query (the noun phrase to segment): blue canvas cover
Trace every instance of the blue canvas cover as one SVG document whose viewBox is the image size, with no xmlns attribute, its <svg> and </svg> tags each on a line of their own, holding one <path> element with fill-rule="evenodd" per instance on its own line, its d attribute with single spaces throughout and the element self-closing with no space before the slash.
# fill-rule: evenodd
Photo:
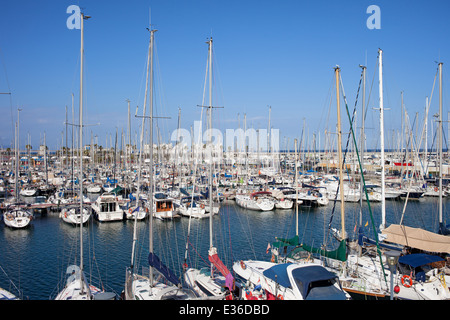
<svg viewBox="0 0 450 320">
<path fill-rule="evenodd" d="M 153 253 L 149 253 L 149 258 L 148 256 L 149 264 L 149 265 L 155 268 L 164 275 L 165 278 L 169 281 L 175 285 L 179 285 L 181 283 L 180 282 L 177 276 L 166 266 L 162 263 L 158 256 Z"/>
<path fill-rule="evenodd" d="M 411 254 L 399 257 L 399 262 L 403 264 L 409 265 L 414 268 L 422 266 L 431 263 L 441 261 L 445 260 L 444 259 L 438 256 L 419 253 L 415 254 Z"/>
<path fill-rule="evenodd" d="M 272 280 L 276 282 L 282 286 L 287 288 L 291 288 L 291 285 L 286 271 L 287 267 L 292 264 L 286 263 L 284 264 L 277 264 L 270 268 L 265 270 L 263 273 L 263 275 Z"/>
<path fill-rule="evenodd" d="M 291 272 L 301 293 L 305 300 L 346 300 L 346 296 L 343 291 L 333 285 L 333 282 L 328 282 L 328 280 L 332 280 L 338 278 L 335 274 L 325 269 L 324 267 L 318 265 L 316 266 L 308 266 L 296 269 Z"/>
</svg>

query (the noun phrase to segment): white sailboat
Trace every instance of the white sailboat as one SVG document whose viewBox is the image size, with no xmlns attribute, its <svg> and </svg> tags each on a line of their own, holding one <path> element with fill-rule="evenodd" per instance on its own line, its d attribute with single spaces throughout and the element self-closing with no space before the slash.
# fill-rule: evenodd
<svg viewBox="0 0 450 320">
<path fill-rule="evenodd" d="M 195 196 L 188 196 L 181 198 L 177 203 L 177 209 L 179 213 L 183 216 L 187 217 L 191 217 L 199 219 L 207 218 L 211 215 L 210 214 L 206 212 L 206 210 L 205 206 L 200 203 L 196 201 Z"/>
<path fill-rule="evenodd" d="M 249 195 L 245 194 L 237 194 L 235 197 L 236 204 L 246 209 L 256 210 L 263 211 L 270 211 L 274 209 L 276 203 L 269 192 L 255 192 Z M 270 197 L 266 196 L 270 195 Z"/>
<path fill-rule="evenodd" d="M 201 297 L 205 299 L 224 299 L 231 296 L 230 293 L 234 291 L 235 287 L 234 278 L 231 273 L 219 258 L 217 251 L 213 244 L 213 214 L 209 212 L 209 243 L 208 258 L 211 264 L 208 268 L 199 269 L 195 268 L 188 268 L 185 261 L 184 278 L 186 285 L 197 293 Z M 212 38 L 209 38 L 208 44 L 209 78 L 209 106 L 207 106 L 209 122 L 209 127 L 212 128 L 212 79 Z M 210 148 L 209 177 L 209 190 L 213 190 L 212 185 L 212 158 L 212 133 L 209 138 Z M 212 192 L 209 192 L 209 197 L 210 207 L 212 207 L 213 200 L 213 196 Z M 221 274 L 214 274 L 214 267 L 218 269 Z"/>
<path fill-rule="evenodd" d="M 4 222 L 6 226 L 11 228 L 18 229 L 24 228 L 28 226 L 32 220 L 33 216 L 31 212 L 28 210 L 24 208 L 16 207 L 18 206 L 13 205 L 4 213 L 3 218 Z"/>
<path fill-rule="evenodd" d="M 25 228 L 29 226 L 33 218 L 32 212 L 27 209 L 24 205 L 19 203 L 18 177 L 19 175 L 19 123 L 20 125 L 19 117 L 19 113 L 22 109 L 18 109 L 18 119 L 16 125 L 16 135 L 17 135 L 15 143 L 16 144 L 15 149 L 15 188 L 14 187 L 15 194 L 14 201 L 9 204 L 6 210 L 3 215 L 3 220 L 6 226 L 15 229 L 20 229 Z"/>
<path fill-rule="evenodd" d="M 59 216 L 64 222 L 74 225 L 86 224 L 89 220 L 91 215 L 91 211 L 89 207 L 83 206 L 82 210 L 82 214 L 81 215 L 80 209 L 81 208 L 75 205 L 71 205 L 73 206 L 66 206 L 61 209 Z"/>
<path fill-rule="evenodd" d="M 385 258 L 377 248 L 377 255 L 370 254 L 370 247 L 365 247 L 366 255 L 352 254 L 347 256 L 346 276 L 341 278 L 345 289 L 363 296 L 385 297 L 389 295 L 391 288 L 396 285 L 394 290 L 396 299 L 411 300 L 444 300 L 450 298 L 450 294 L 443 271 L 440 266 L 444 266 L 442 258 L 426 254 L 406 254 L 401 256 L 396 267 L 396 272 L 393 276 L 394 284 L 390 283 L 390 271 Z M 401 251 L 403 246 L 407 246 L 430 252 L 441 252 L 450 253 L 450 241 L 447 237 L 419 229 L 393 224 L 386 228 L 385 223 L 384 194 L 382 200 L 382 222 L 380 228 L 384 241 L 383 246 L 391 243 L 391 249 L 397 244 L 397 251 Z M 379 58 L 380 124 L 383 128 L 382 50 L 379 49 Z M 382 137 L 382 146 L 384 147 Z"/>
<path fill-rule="evenodd" d="M 263 261 L 243 260 L 233 263 L 233 271 L 247 282 L 241 292 L 241 298 L 247 300 L 253 299 L 264 300 L 348 300 L 349 296 L 342 290 L 338 276 L 325 268 L 320 260 L 315 260 L 309 258 L 298 260 L 293 263 L 286 260 L 282 263 L 275 262 L 275 256 L 272 262 Z M 296 234 L 295 238 L 298 243 L 298 206 L 296 206 L 296 224 L 295 226 Z M 295 163 L 297 163 L 297 142 L 295 138 L 294 144 L 295 146 Z M 297 185 L 298 173 L 296 169 L 295 184 Z M 274 254 L 277 249 L 273 246 L 272 251 Z M 298 195 L 298 189 L 295 194 Z"/>
<path fill-rule="evenodd" d="M 126 270 L 126 278 L 123 296 L 125 300 L 184 300 L 189 299 L 195 296 L 189 291 L 184 290 L 179 279 L 170 269 L 165 266 L 153 251 L 153 205 L 148 205 L 149 215 L 149 255 L 148 259 L 149 265 L 149 275 L 138 274 L 135 269 L 135 250 L 137 238 L 136 229 L 136 225 L 137 217 L 134 221 L 133 241 L 131 259 L 131 265 Z M 142 157 L 144 128 L 146 114 L 147 96 L 149 72 L 150 67 L 150 96 L 149 100 L 150 108 L 150 146 L 153 142 L 153 59 L 154 37 L 155 29 L 149 29 L 150 34 L 150 38 L 147 67 L 147 77 L 140 140 L 140 152 L 139 157 L 141 162 Z M 153 149 L 151 146 L 150 151 L 150 168 L 149 177 L 150 195 L 153 195 Z M 137 193 L 137 199 L 139 199 L 139 187 Z M 140 173 L 137 178 L 140 179 Z"/>
<path fill-rule="evenodd" d="M 56 296 L 55 300 L 92 300 L 96 299 L 103 300 L 115 299 L 115 293 L 109 292 L 105 292 L 94 286 L 89 284 L 86 276 L 84 270 L 83 239 L 83 228 L 80 227 L 80 261 L 79 265 L 71 265 L 67 268 L 66 273 L 68 276 L 64 287 Z M 80 154 L 82 154 L 83 140 L 83 73 L 84 51 L 84 20 L 90 18 L 90 16 L 86 16 L 82 12 L 80 16 L 81 24 L 81 46 L 80 53 L 81 57 L 80 68 L 80 76 L 79 127 L 79 144 Z M 80 161 L 80 167 L 79 171 L 80 179 L 80 197 L 79 195 L 81 220 L 83 222 L 83 161 Z"/>
</svg>

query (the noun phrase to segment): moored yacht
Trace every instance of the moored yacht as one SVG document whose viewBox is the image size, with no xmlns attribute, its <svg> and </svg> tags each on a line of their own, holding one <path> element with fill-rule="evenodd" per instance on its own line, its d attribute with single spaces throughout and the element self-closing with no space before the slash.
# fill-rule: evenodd
<svg viewBox="0 0 450 320">
<path fill-rule="evenodd" d="M 120 207 L 118 199 L 116 195 L 112 193 L 104 193 L 97 198 L 91 206 L 93 210 L 94 215 L 97 220 L 101 222 L 112 221 L 118 221 L 123 220 L 124 216 L 124 211 Z"/>
</svg>

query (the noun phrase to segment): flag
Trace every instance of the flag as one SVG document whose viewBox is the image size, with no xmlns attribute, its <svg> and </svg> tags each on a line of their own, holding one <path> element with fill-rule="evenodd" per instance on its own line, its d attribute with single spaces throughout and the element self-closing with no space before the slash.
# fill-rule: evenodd
<svg viewBox="0 0 450 320">
<path fill-rule="evenodd" d="M 368 220 L 365 225 L 366 228 L 368 225 Z"/>
</svg>

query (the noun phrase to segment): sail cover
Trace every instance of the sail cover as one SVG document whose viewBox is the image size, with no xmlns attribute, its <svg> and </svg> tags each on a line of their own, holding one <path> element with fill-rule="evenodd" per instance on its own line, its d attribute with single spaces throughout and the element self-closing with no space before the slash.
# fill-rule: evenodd
<svg viewBox="0 0 450 320">
<path fill-rule="evenodd" d="M 225 283 L 229 290 L 234 290 L 234 278 L 228 269 L 223 263 L 218 256 L 216 248 L 212 247 L 209 251 L 209 255 L 208 258 L 211 263 L 215 266 L 226 279 Z"/>
<path fill-rule="evenodd" d="M 391 242 L 411 247 L 430 252 L 446 253 L 450 253 L 450 237 L 441 235 L 418 228 L 416 228 L 400 225 L 392 224 L 381 233 L 387 236 L 386 241 Z"/>
<path fill-rule="evenodd" d="M 341 240 L 339 246 L 336 250 L 332 250 L 330 251 L 323 248 L 317 248 L 304 244 L 302 244 L 302 248 L 312 253 L 317 253 L 328 258 L 334 259 L 342 261 L 346 261 L 347 260 L 346 253 L 346 242 L 345 240 Z"/>
<path fill-rule="evenodd" d="M 153 253 L 150 253 L 149 256 L 148 261 L 149 259 L 149 265 L 155 268 L 161 273 L 162 273 L 165 278 L 169 281 L 175 285 L 179 285 L 180 283 L 179 279 L 178 278 L 169 268 L 162 263 L 158 256 Z"/>
</svg>

